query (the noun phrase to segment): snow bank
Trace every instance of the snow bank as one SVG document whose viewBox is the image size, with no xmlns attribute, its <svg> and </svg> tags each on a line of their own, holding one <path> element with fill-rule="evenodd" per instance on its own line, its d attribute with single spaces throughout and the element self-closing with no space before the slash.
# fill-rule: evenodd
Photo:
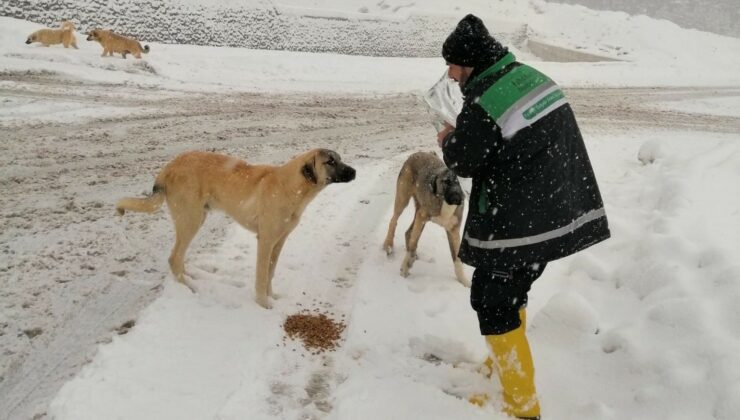
<svg viewBox="0 0 740 420">
<path fill-rule="evenodd" d="M 334 54 L 255 50 L 236 48 L 157 44 L 150 44 L 153 51 L 140 60 L 115 57 L 100 57 L 102 49 L 98 43 L 85 41 L 84 35 L 77 33 L 79 50 L 65 49 L 60 46 L 45 47 L 38 45 L 25 45 L 23 41 L 27 35 L 42 26 L 33 23 L 0 17 L 0 71 L 10 79 L 4 83 L 21 83 L 24 76 L 43 77 L 62 77 L 74 80 L 109 84 L 142 86 L 169 90 L 233 92 L 238 91 L 267 92 L 288 92 L 303 91 L 345 93 L 384 93 L 425 90 L 435 82 L 444 69 L 443 60 L 433 58 L 425 59 L 381 58 L 358 56 L 342 56 Z"/>
<path fill-rule="evenodd" d="M 85 41 L 82 32 L 77 33 L 80 50 L 66 50 L 58 46 L 47 48 L 22 43 L 28 34 L 43 26 L 9 18 L 0 18 L 0 71 L 13 77 L 25 74 L 67 77 L 101 83 L 130 84 L 170 90 L 287 92 L 298 91 L 369 93 L 422 92 L 432 85 L 443 71 L 444 63 L 438 53 L 441 42 L 462 13 L 454 3 L 443 7 L 441 1 L 426 6 L 420 5 L 383 14 L 381 9 L 371 13 L 372 19 L 350 20 L 368 34 L 390 36 L 383 39 L 366 39 L 367 43 L 382 48 L 399 46 L 407 42 L 417 45 L 416 39 L 366 25 L 398 23 L 396 18 L 404 13 L 432 18 L 436 6 L 441 16 L 456 17 L 446 25 L 424 24 L 416 29 L 403 22 L 404 30 L 419 31 L 417 35 L 434 45 L 436 58 L 398 58 L 353 56 L 323 53 L 309 53 L 151 43 L 152 51 L 141 60 L 98 57 L 101 49 L 97 43 Z M 703 86 L 740 86 L 740 40 L 693 30 L 684 30 L 669 22 L 611 12 L 596 13 L 582 7 L 533 2 L 513 2 L 493 5 L 474 3 L 469 8 L 484 17 L 493 32 L 503 31 L 501 37 L 524 62 L 537 60 L 526 48 L 526 39 L 539 40 L 566 48 L 614 58 L 621 61 L 586 63 L 535 63 L 540 68 L 564 87 Z M 373 54 L 356 49 L 345 43 L 357 39 L 337 26 L 320 30 L 315 23 L 316 34 L 296 34 L 297 38 L 329 46 L 342 44 L 342 48 L 327 47 L 326 51 L 340 51 L 352 54 Z M 346 21 L 329 17 L 360 4 L 350 2 L 342 9 L 307 9 L 293 16 L 306 17 L 307 10 L 317 10 L 332 24 Z M 222 5 L 185 3 L 181 6 L 207 8 L 199 16 L 213 16 L 218 7 L 236 7 L 231 2 Z M 244 31 L 251 31 L 248 40 L 267 32 L 258 26 L 241 25 Z M 232 21 L 216 13 L 213 24 L 224 25 Z M 118 22 L 125 22 L 125 9 L 122 5 L 115 15 Z M 178 27 L 147 22 L 141 24 L 143 28 Z M 173 9 L 168 6 L 160 11 L 164 20 Z M 77 3 L 64 3 L 69 10 L 77 10 Z M 445 34 L 437 34 L 428 28 L 442 28 Z M 208 29 L 209 33 L 230 33 L 227 31 Z M 182 40 L 154 37 L 167 42 Z M 420 55 L 410 52 L 389 55 Z M 188 27 L 201 27 L 188 21 Z M 264 4 L 255 1 L 250 7 Z"/>
</svg>

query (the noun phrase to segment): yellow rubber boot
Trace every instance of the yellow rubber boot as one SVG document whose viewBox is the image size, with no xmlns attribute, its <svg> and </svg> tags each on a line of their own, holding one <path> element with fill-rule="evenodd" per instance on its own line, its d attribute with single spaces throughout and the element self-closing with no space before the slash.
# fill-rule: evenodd
<svg viewBox="0 0 740 420">
<path fill-rule="evenodd" d="M 525 312 L 521 310 L 522 325 L 518 328 L 505 334 L 486 336 L 486 340 L 492 350 L 494 365 L 503 389 L 504 411 L 511 416 L 522 418 L 538 418 L 540 414 L 540 408 L 536 393 L 534 381 L 534 367 L 530 348 L 525 333 Z"/>
<path fill-rule="evenodd" d="M 494 371 L 494 361 L 490 354 L 483 363 L 479 371 L 489 378 L 491 377 Z M 519 314 L 521 323 L 521 328 L 526 331 L 526 310 L 523 308 L 519 310 Z"/>
</svg>

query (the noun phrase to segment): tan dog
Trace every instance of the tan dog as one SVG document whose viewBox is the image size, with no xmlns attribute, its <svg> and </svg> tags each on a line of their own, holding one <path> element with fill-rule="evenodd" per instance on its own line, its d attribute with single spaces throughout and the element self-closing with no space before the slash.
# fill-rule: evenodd
<svg viewBox="0 0 740 420">
<path fill-rule="evenodd" d="M 75 28 L 71 22 L 67 21 L 62 21 L 60 29 L 43 29 L 36 31 L 29 35 L 25 43 L 30 44 L 34 42 L 38 42 L 47 47 L 51 45 L 63 44 L 64 48 L 71 46 L 78 50 L 74 34 Z"/>
<path fill-rule="evenodd" d="M 95 29 L 88 33 L 87 41 L 98 41 L 103 47 L 103 52 L 102 56 L 105 58 L 106 54 L 112 56 L 114 52 L 116 53 L 120 53 L 125 60 L 127 54 L 133 54 L 136 58 L 140 59 L 142 53 L 149 53 L 150 49 L 148 45 L 142 46 L 139 41 L 115 33 L 109 30 Z"/>
<path fill-rule="evenodd" d="M 418 152 L 411 155 L 403 165 L 398 177 L 393 216 L 390 221 L 387 235 L 383 247 L 389 256 L 392 253 L 397 220 L 413 197 L 415 205 L 414 220 L 405 235 L 407 251 L 401 267 L 401 275 L 406 278 L 417 257 L 416 251 L 419 239 L 425 225 L 429 220 L 445 228 L 457 280 L 468 288 L 470 284 L 463 271 L 463 267 L 458 255 L 460 244 L 460 230 L 464 207 L 464 194 L 457 178 L 433 152 Z"/>
<path fill-rule="evenodd" d="M 176 241 L 169 260 L 170 267 L 176 279 L 194 290 L 185 278 L 184 261 L 185 252 L 205 219 L 207 210 L 216 209 L 223 211 L 245 228 L 257 234 L 258 242 L 255 291 L 257 303 L 266 308 L 271 308 L 268 296 L 274 297 L 271 284 L 278 258 L 289 233 L 295 228 L 305 208 L 326 185 L 335 182 L 349 182 L 355 178 L 355 170 L 342 162 L 337 152 L 325 149 L 314 149 L 291 160 L 281 166 L 249 165 L 245 161 L 225 155 L 205 152 L 190 152 L 182 154 L 166 165 L 156 178 L 151 196 L 143 199 L 133 198 L 123 198 L 117 204 L 117 210 L 122 216 L 126 210 L 151 213 L 158 209 L 166 199 L 175 226 Z"/>
</svg>

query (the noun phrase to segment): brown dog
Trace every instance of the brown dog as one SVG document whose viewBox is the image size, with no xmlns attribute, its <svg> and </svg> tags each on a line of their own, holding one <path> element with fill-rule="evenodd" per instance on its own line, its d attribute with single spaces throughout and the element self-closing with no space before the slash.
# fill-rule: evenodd
<svg viewBox="0 0 740 420">
<path fill-rule="evenodd" d="M 418 152 L 411 155 L 403 165 L 398 177 L 393 216 L 390 221 L 387 235 L 383 247 L 389 256 L 392 252 L 397 221 L 413 196 L 415 207 L 414 220 L 405 235 L 407 251 L 401 267 L 401 275 L 406 278 L 417 257 L 416 251 L 419 239 L 425 225 L 429 220 L 445 228 L 457 280 L 468 288 L 470 284 L 463 271 L 463 267 L 458 255 L 460 244 L 460 230 L 464 207 L 464 194 L 457 178 L 433 152 Z"/>
<path fill-rule="evenodd" d="M 192 289 L 185 279 L 184 258 L 186 250 L 205 219 L 207 210 L 216 209 L 223 211 L 245 228 L 257 234 L 258 242 L 255 291 L 257 303 L 266 308 L 271 308 L 268 296 L 274 297 L 271 284 L 277 261 L 288 234 L 295 228 L 305 208 L 324 187 L 333 182 L 349 182 L 355 178 L 355 170 L 342 162 L 337 152 L 325 149 L 314 149 L 291 160 L 281 166 L 249 165 L 245 161 L 229 156 L 204 152 L 189 152 L 182 154 L 166 165 L 156 178 L 151 196 L 143 199 L 133 198 L 123 198 L 117 204 L 117 210 L 122 216 L 126 210 L 151 213 L 158 209 L 166 199 L 175 226 L 176 241 L 169 260 L 170 267 L 176 279 Z"/>
<path fill-rule="evenodd" d="M 64 48 L 71 46 L 78 50 L 74 33 L 75 27 L 70 21 L 62 21 L 60 29 L 43 29 L 36 31 L 29 35 L 25 43 L 30 44 L 34 42 L 38 42 L 47 47 L 51 45 L 63 44 Z"/>
<path fill-rule="evenodd" d="M 136 58 L 140 59 L 142 53 L 149 53 L 150 49 L 148 45 L 142 46 L 139 41 L 115 33 L 109 30 L 95 29 L 88 33 L 87 41 L 98 41 L 103 47 L 103 52 L 102 56 L 105 58 L 106 54 L 112 56 L 114 52 L 116 53 L 120 53 L 125 60 L 127 54 L 133 54 Z"/>
</svg>

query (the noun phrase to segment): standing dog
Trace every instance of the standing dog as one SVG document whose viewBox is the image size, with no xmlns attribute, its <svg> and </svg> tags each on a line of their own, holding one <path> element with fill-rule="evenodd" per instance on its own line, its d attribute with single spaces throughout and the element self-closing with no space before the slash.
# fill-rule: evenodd
<svg viewBox="0 0 740 420">
<path fill-rule="evenodd" d="M 136 58 L 141 59 L 141 53 L 149 53 L 150 49 L 148 45 L 142 46 L 139 41 L 115 33 L 109 30 L 95 29 L 88 33 L 87 41 L 98 41 L 103 47 L 103 52 L 102 56 L 105 58 L 106 54 L 112 56 L 114 52 L 122 54 L 123 59 L 125 59 L 127 54 L 133 54 Z"/>
<path fill-rule="evenodd" d="M 156 178 L 152 195 L 147 198 L 126 198 L 119 200 L 116 207 L 119 214 L 123 215 L 126 210 L 150 213 L 158 210 L 165 198 L 175 226 L 176 241 L 169 260 L 171 270 L 178 281 L 193 289 L 185 279 L 184 258 L 186 250 L 205 219 L 207 210 L 216 209 L 223 211 L 245 228 L 257 234 L 258 242 L 255 291 L 257 303 L 266 308 L 271 308 L 268 296 L 274 297 L 271 284 L 278 258 L 289 233 L 296 227 L 305 208 L 324 187 L 333 182 L 349 182 L 355 178 L 355 170 L 342 162 L 338 153 L 325 149 L 315 149 L 296 157 L 281 166 L 251 165 L 234 157 L 206 152 L 189 152 L 182 154 L 166 165 Z"/>
<path fill-rule="evenodd" d="M 60 29 L 43 29 L 36 31 L 29 35 L 25 43 L 30 44 L 34 42 L 38 42 L 47 47 L 51 45 L 63 44 L 64 48 L 68 48 L 70 45 L 76 49 L 78 49 L 74 33 L 75 27 L 70 21 L 62 21 Z"/>
<path fill-rule="evenodd" d="M 418 152 L 411 155 L 403 165 L 398 177 L 393 216 L 390 221 L 387 235 L 383 247 L 388 254 L 392 253 L 395 232 L 398 218 L 413 197 L 415 205 L 415 213 L 413 223 L 405 233 L 406 245 L 406 254 L 401 267 L 401 275 L 406 278 L 417 257 L 416 251 L 419 239 L 425 225 L 429 220 L 445 228 L 457 280 L 468 288 L 470 284 L 463 271 L 463 267 L 458 255 L 460 244 L 460 230 L 464 207 L 464 194 L 457 178 L 433 152 Z"/>
</svg>

